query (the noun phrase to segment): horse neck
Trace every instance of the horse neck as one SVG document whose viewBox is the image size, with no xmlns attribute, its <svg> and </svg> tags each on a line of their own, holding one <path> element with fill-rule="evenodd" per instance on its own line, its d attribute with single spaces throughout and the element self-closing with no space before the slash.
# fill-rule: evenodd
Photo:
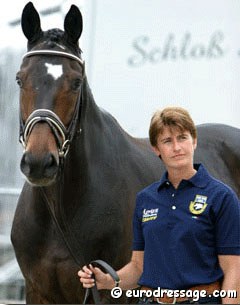
<svg viewBox="0 0 240 305">
<path fill-rule="evenodd" d="M 80 118 L 80 125 L 81 133 L 76 137 L 74 142 L 75 148 L 73 151 L 73 157 L 75 166 L 79 159 L 79 153 L 83 159 L 87 158 L 87 160 L 96 153 L 98 157 L 100 152 L 107 156 L 108 152 L 108 148 L 107 145 L 103 145 L 103 141 L 110 143 L 113 143 L 121 139 L 126 141 L 128 137 L 127 133 L 123 130 L 115 119 L 109 114 L 98 107 L 95 101 L 90 88 L 89 87 L 87 79 L 85 78 L 83 85 L 81 113 Z"/>
<path fill-rule="evenodd" d="M 123 147 L 129 143 L 129 137 L 125 131 L 120 126 L 116 120 L 109 114 L 101 110 L 100 109 L 95 102 L 90 88 L 86 79 L 84 80 L 82 91 L 82 102 L 80 120 L 80 125 L 81 133 L 74 137 L 74 140 L 70 148 L 67 158 L 64 170 L 65 181 L 78 181 L 82 185 L 91 174 L 89 167 L 92 167 L 92 163 L 98 166 L 100 162 L 110 162 L 115 158 L 119 157 L 118 151 L 120 146 Z"/>
</svg>

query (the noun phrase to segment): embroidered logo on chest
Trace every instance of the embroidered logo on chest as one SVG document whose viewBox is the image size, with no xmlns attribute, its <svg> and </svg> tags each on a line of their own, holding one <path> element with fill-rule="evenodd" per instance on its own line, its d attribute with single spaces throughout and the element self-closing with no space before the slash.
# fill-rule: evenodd
<svg viewBox="0 0 240 305">
<path fill-rule="evenodd" d="M 190 212 L 195 215 L 199 215 L 199 214 L 203 213 L 207 206 L 207 196 L 200 195 L 196 195 L 196 196 L 194 200 L 195 201 L 191 201 L 189 207 Z"/>
<path fill-rule="evenodd" d="M 154 209 L 147 209 L 149 210 L 145 209 L 143 210 L 142 221 L 143 222 L 152 221 L 150 220 L 155 220 L 157 218 L 158 214 L 158 208 Z"/>
</svg>

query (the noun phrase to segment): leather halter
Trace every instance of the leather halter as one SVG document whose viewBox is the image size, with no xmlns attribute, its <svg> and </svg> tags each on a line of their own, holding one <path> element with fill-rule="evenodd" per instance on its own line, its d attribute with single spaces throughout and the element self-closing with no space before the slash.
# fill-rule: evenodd
<svg viewBox="0 0 240 305">
<path fill-rule="evenodd" d="M 29 116 L 24 124 L 20 113 L 20 133 L 19 140 L 22 144 L 25 150 L 27 144 L 28 138 L 35 124 L 39 122 L 46 122 L 50 127 L 57 141 L 59 152 L 59 157 L 64 158 L 67 154 L 69 150 L 70 144 L 74 136 L 78 119 L 79 112 L 81 107 L 81 99 L 79 94 L 78 100 L 76 104 L 73 117 L 67 130 L 60 118 L 52 111 L 48 109 L 38 109 L 32 112 Z M 40 55 L 47 55 L 60 56 L 72 59 L 78 62 L 83 68 L 83 76 L 85 76 L 84 71 L 84 61 L 80 58 L 70 53 L 60 51 L 50 50 L 33 50 L 35 51 L 30 51 L 24 54 L 23 59 L 31 56 Z"/>
</svg>

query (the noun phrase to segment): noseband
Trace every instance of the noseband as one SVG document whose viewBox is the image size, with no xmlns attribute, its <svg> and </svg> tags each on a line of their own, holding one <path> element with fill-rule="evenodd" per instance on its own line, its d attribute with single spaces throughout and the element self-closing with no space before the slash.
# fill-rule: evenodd
<svg viewBox="0 0 240 305">
<path fill-rule="evenodd" d="M 59 157 L 64 158 L 67 154 L 69 150 L 70 144 L 74 136 L 78 120 L 80 110 L 81 106 L 81 98 L 80 93 L 76 104 L 73 116 L 68 128 L 66 128 L 60 118 L 52 111 L 48 109 L 38 109 L 32 112 L 29 116 L 24 124 L 20 112 L 20 133 L 19 140 L 22 144 L 25 150 L 28 139 L 33 128 L 37 123 L 42 122 L 46 122 L 50 127 L 57 141 L 59 152 Z M 27 57 L 38 55 L 46 55 L 61 56 L 69 58 L 74 60 L 78 62 L 83 68 L 83 76 L 85 76 L 84 71 L 84 61 L 78 57 L 70 53 L 58 51 L 50 50 L 36 50 L 27 52 L 23 57 L 23 59 Z"/>
<path fill-rule="evenodd" d="M 23 129 L 23 133 L 20 137 L 20 141 L 22 144 L 24 148 L 26 148 L 27 142 L 27 140 L 34 126 L 39 122 L 47 122 L 54 134 L 56 139 L 57 139 L 59 150 L 59 155 L 60 157 L 64 157 L 66 156 L 69 149 L 69 139 L 67 139 L 67 131 L 64 125 L 60 119 L 55 113 L 50 110 L 46 109 L 38 109 L 34 111 L 33 111 L 28 118 Z"/>
</svg>

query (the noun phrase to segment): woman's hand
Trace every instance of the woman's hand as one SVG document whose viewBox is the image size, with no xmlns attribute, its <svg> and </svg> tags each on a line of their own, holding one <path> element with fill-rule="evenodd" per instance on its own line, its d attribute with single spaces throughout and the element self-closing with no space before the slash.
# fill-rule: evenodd
<svg viewBox="0 0 240 305">
<path fill-rule="evenodd" d="M 110 275 L 106 274 L 103 272 L 98 268 L 91 265 L 87 266 L 85 266 L 81 269 L 78 271 L 78 275 L 82 284 L 84 288 L 92 288 L 96 283 L 97 289 L 112 289 L 114 286 L 114 282 Z"/>
</svg>

